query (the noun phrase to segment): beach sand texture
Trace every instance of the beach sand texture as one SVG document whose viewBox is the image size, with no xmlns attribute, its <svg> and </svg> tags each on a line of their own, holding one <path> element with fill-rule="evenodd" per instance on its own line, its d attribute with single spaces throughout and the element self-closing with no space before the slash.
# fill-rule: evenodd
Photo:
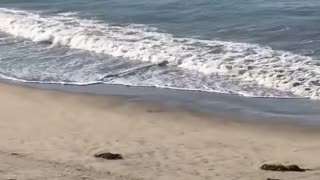
<svg viewBox="0 0 320 180">
<path fill-rule="evenodd" d="M 282 124 L 266 125 L 220 118 L 192 112 L 172 107 L 166 107 L 152 103 L 131 101 L 123 98 L 115 97 L 108 97 L 38 90 L 1 84 L 0 102 L 0 179 L 35 180 L 52 179 L 56 180 L 83 179 L 93 180 L 114 179 L 131 180 L 135 179 L 158 180 L 200 180 L 204 179 L 223 180 L 265 180 L 269 178 L 275 178 L 283 180 L 320 180 L 320 146 L 319 135 L 316 130 Z M 258 168 L 265 163 L 297 164 L 302 167 L 313 169 L 313 171 L 301 172 L 273 172 L 263 171 Z M 94 158 L 94 153 L 111 152 L 123 154 L 124 160 L 112 161 Z"/>
</svg>

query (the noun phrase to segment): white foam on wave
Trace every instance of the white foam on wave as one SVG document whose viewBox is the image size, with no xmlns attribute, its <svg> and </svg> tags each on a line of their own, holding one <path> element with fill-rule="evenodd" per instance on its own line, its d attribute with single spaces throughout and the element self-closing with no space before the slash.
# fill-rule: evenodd
<svg viewBox="0 0 320 180">
<path fill-rule="evenodd" d="M 117 26 L 94 20 L 81 19 L 68 14 L 66 15 L 47 16 L 24 11 L 18 11 L 2 8 L 0 11 L 0 31 L 8 33 L 14 36 L 26 38 L 36 42 L 48 42 L 55 46 L 67 46 L 71 48 L 80 49 L 98 53 L 102 53 L 117 57 L 138 61 L 156 63 L 168 61 L 169 65 L 176 66 L 183 69 L 194 71 L 208 75 L 223 76 L 233 81 L 237 81 L 239 86 L 246 86 L 257 85 L 264 87 L 281 91 L 291 92 L 295 95 L 317 99 L 320 99 L 320 62 L 310 57 L 294 54 L 287 52 L 274 50 L 268 47 L 262 47 L 250 44 L 209 40 L 201 40 L 189 38 L 177 38 L 170 34 L 156 32 L 155 30 L 142 25 Z"/>
</svg>

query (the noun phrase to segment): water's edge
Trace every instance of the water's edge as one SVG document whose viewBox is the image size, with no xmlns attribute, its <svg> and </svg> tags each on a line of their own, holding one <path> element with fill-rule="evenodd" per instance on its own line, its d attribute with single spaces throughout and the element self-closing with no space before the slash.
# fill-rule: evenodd
<svg viewBox="0 0 320 180">
<path fill-rule="evenodd" d="M 295 99 L 251 98 L 227 94 L 211 93 L 200 91 L 189 91 L 148 87 L 140 87 L 120 85 L 116 85 L 96 84 L 84 86 L 48 84 L 26 83 L 2 79 L 0 79 L 0 82 L 10 84 L 47 90 L 61 91 L 65 92 L 76 93 L 100 95 L 111 96 L 119 96 L 131 101 L 143 101 L 160 103 L 164 105 L 185 108 L 183 109 L 210 114 L 221 117 L 236 117 L 236 119 L 245 120 L 291 123 L 306 126 L 320 126 L 320 102 L 307 99 Z"/>
</svg>

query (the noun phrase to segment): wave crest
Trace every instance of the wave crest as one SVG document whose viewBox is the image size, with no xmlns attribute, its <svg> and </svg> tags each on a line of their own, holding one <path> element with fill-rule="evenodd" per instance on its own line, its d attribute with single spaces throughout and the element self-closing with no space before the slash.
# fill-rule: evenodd
<svg viewBox="0 0 320 180">
<path fill-rule="evenodd" d="M 195 71 L 210 76 L 223 76 L 234 81 L 238 81 L 239 86 L 245 86 L 256 85 L 281 91 L 291 92 L 296 95 L 318 99 L 320 98 L 320 63 L 316 60 L 306 56 L 298 55 L 287 52 L 274 50 L 268 47 L 263 47 L 251 44 L 187 38 L 177 38 L 170 34 L 157 32 L 154 28 L 147 27 L 142 25 L 112 25 L 95 20 L 81 19 L 68 14 L 62 14 L 54 16 L 49 16 L 23 11 L 18 11 L 2 8 L 0 11 L 0 30 L 14 36 L 26 38 L 36 42 L 43 42 L 52 44 L 54 46 L 66 46 L 72 48 L 85 50 L 97 53 L 101 53 L 130 60 L 157 63 L 165 61 L 169 62 L 168 66 L 175 66 L 190 71 Z"/>
</svg>

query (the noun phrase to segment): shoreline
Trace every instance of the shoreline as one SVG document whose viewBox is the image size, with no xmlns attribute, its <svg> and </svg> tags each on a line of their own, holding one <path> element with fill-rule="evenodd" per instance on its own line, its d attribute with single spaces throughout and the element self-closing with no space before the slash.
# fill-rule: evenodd
<svg viewBox="0 0 320 180">
<path fill-rule="evenodd" d="M 85 86 L 65 85 L 51 84 L 25 83 L 1 79 L 0 83 L 16 85 L 26 87 L 40 89 L 48 91 L 55 91 L 80 94 L 117 97 L 131 101 L 152 102 L 166 106 L 178 107 L 190 111 L 199 112 L 223 118 L 230 117 L 228 118 L 244 119 L 252 121 L 256 121 L 276 123 L 289 123 L 302 126 L 306 126 L 312 127 L 316 126 L 320 127 L 320 101 L 299 98 L 295 99 L 263 98 L 253 98 L 229 94 L 214 93 L 199 91 L 190 91 L 149 87 L 98 84 Z"/>
<path fill-rule="evenodd" d="M 269 178 L 319 180 L 320 158 L 313 156 L 320 153 L 318 140 L 319 134 L 318 128 L 312 127 L 297 126 L 285 123 L 263 123 L 259 121 L 244 121 L 228 118 L 223 118 L 204 113 L 189 111 L 179 107 L 168 106 L 150 102 L 132 101 L 125 98 L 40 90 L 32 88 L 21 87 L 1 83 L 0 88 L 1 92 L 0 97 L 0 156 L 4 157 L 5 161 L 0 163 L 0 178 L 35 179 L 52 178 L 58 176 L 57 180 L 72 179 L 79 179 L 84 176 L 94 179 L 100 179 L 104 178 L 129 180 L 136 179 L 155 179 L 159 180 L 172 179 L 227 179 L 265 179 Z M 310 168 L 314 171 L 299 173 L 290 172 L 282 173 L 261 171 L 259 167 L 264 163 L 272 163 L 297 164 L 305 168 Z M 118 161 L 107 161 L 95 159 L 93 155 L 102 152 L 122 153 L 124 160 Z M 11 157 L 10 153 L 18 153 L 18 156 Z M 17 167 L 9 172 L 10 167 Z M 67 167 L 66 171 L 58 172 Z"/>
</svg>

